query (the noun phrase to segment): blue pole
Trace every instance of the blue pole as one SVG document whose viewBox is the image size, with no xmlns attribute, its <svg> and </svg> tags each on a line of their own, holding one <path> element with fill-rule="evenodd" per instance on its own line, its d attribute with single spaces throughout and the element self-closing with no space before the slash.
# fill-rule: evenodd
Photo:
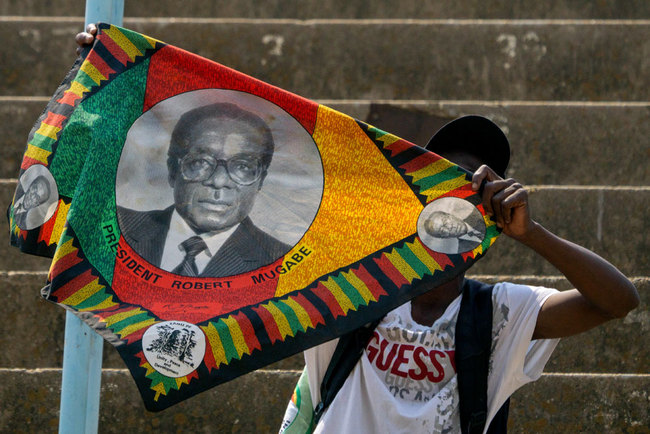
<svg viewBox="0 0 650 434">
<path fill-rule="evenodd" d="M 85 24 L 86 26 L 90 23 L 95 23 L 100 21 L 105 23 L 109 23 L 121 26 L 123 22 L 124 0 L 86 0 Z"/>
<path fill-rule="evenodd" d="M 98 429 L 103 341 L 101 337 L 72 313 L 66 311 L 66 319 L 59 426 L 59 434 L 90 434 L 97 433 Z M 85 26 L 99 21 L 121 25 L 123 20 L 124 0 L 86 0 Z"/>
</svg>

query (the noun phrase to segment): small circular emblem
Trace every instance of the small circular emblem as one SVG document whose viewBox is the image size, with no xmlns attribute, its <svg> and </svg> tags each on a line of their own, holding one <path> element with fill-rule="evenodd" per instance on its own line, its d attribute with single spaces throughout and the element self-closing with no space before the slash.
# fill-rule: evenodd
<svg viewBox="0 0 650 434">
<path fill-rule="evenodd" d="M 25 230 L 32 230 L 42 225 L 52 217 L 57 209 L 59 196 L 56 183 L 50 171 L 44 165 L 36 164 L 28 168 L 19 178 L 19 184 L 15 195 L 13 207 L 13 215 L 14 221 L 19 228 Z"/>
<path fill-rule="evenodd" d="M 486 227 L 482 215 L 474 205 L 463 199 L 452 197 L 446 197 L 434 201 L 426 206 L 422 211 L 418 219 L 417 226 L 418 234 L 423 243 L 429 248 L 434 251 L 447 254 L 457 254 L 472 250 L 482 243 L 486 232 Z"/>
<path fill-rule="evenodd" d="M 181 321 L 165 321 L 152 326 L 143 334 L 142 343 L 145 356 L 150 365 L 157 371 L 166 376 L 176 378 L 185 376 L 196 370 L 205 355 L 205 336 L 199 327 L 193 324 Z"/>
</svg>

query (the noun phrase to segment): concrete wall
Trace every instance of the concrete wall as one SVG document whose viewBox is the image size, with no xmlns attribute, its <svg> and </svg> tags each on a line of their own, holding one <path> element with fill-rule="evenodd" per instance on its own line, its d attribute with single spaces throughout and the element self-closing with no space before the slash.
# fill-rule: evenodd
<svg viewBox="0 0 650 434">
<path fill-rule="evenodd" d="M 508 133 L 513 149 L 510 174 L 530 188 L 533 215 L 548 228 L 605 256 L 632 278 L 642 296 L 642 305 L 626 318 L 561 342 L 540 380 L 514 394 L 510 422 L 511 432 L 648 432 L 650 400 L 648 335 L 650 327 L 649 219 L 644 215 L 650 204 L 650 172 L 648 168 L 650 125 L 650 4 L 647 0 L 589 1 L 493 1 L 464 0 L 457 2 L 409 0 L 399 2 L 319 0 L 252 2 L 198 1 L 185 3 L 162 1 L 126 1 L 125 25 L 313 99 L 422 145 L 446 121 L 471 112 L 490 117 Z M 0 432 L 57 432 L 64 319 L 63 310 L 40 299 L 38 290 L 45 282 L 49 261 L 6 248 L 0 254 L 0 397 Z M 83 0 L 7 0 L 0 4 L 0 136 L 0 204 L 9 205 L 14 189 L 28 131 L 74 60 L 74 35 L 83 25 Z M 275 432 L 302 365 L 300 354 L 214 389 L 160 413 L 146 413 L 137 391 L 115 350 L 105 346 L 100 432 Z M 505 279 L 568 289 L 571 285 L 548 264 L 504 236 L 472 271 L 473 275 L 492 281 Z M 0 219 L 0 243 L 8 244 L 7 223 Z"/>
</svg>

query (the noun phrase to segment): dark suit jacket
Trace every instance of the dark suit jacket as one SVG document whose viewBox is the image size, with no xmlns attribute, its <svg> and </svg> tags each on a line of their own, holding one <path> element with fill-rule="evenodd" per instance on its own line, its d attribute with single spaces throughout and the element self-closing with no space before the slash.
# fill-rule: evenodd
<svg viewBox="0 0 650 434">
<path fill-rule="evenodd" d="M 257 228 L 247 216 L 214 255 L 199 277 L 223 277 L 251 271 L 273 262 L 289 251 L 291 246 L 285 244 Z M 142 257 L 156 267 L 160 267 L 165 241 L 169 228 L 174 207 L 172 206 L 164 210 L 144 211 L 137 211 L 117 206 L 117 214 L 121 232 L 128 244 Z"/>
</svg>

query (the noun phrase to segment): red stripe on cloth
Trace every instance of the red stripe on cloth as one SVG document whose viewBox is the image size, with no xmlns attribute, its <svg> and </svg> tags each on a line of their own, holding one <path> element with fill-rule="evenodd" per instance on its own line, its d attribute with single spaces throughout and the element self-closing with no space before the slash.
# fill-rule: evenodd
<svg viewBox="0 0 650 434">
<path fill-rule="evenodd" d="M 76 250 L 69 253 L 65 256 L 58 259 L 50 271 L 50 276 L 56 276 L 64 271 L 81 262 L 82 260 L 77 254 Z"/>
<path fill-rule="evenodd" d="M 475 256 L 472 250 L 466 252 L 461 255 L 464 261 L 466 261 L 469 259 L 473 259 Z"/>
<path fill-rule="evenodd" d="M 140 352 L 134 355 L 134 357 L 138 358 L 140 361 L 139 366 L 143 366 L 146 363 L 148 363 L 143 351 L 140 351 Z"/>
<path fill-rule="evenodd" d="M 147 84 L 143 112 L 147 111 L 158 102 L 178 94 L 194 90 L 215 88 L 236 90 L 246 92 L 258 96 L 271 102 L 282 108 L 296 119 L 309 133 L 313 135 L 317 114 L 318 104 L 219 64 L 172 46 L 164 46 L 151 57 L 148 73 Z"/>
<path fill-rule="evenodd" d="M 101 311 L 103 315 L 97 317 L 103 318 L 101 319 L 111 316 L 125 312 L 130 311 L 136 308 L 138 308 L 138 306 L 130 305 L 126 305 L 122 304 L 122 305 L 113 306 L 113 307 Z"/>
<path fill-rule="evenodd" d="M 97 52 L 93 50 L 88 55 L 86 59 L 88 61 L 105 77 L 108 78 L 111 74 L 115 72 L 101 57 Z"/>
<path fill-rule="evenodd" d="M 203 360 L 209 372 L 213 369 L 217 369 L 216 362 L 214 358 L 214 355 L 211 343 L 210 344 L 210 339 L 205 339 L 206 345 L 206 349 Z"/>
<path fill-rule="evenodd" d="M 51 238 L 53 229 L 56 222 L 56 216 L 60 210 L 58 206 L 56 212 L 51 216 L 49 220 L 42 225 L 40 229 L 38 238 L 38 242 L 44 242 L 48 245 L 53 244 L 50 242 Z M 75 265 L 71 264 L 70 266 Z M 65 267 L 68 268 L 70 267 Z"/>
<path fill-rule="evenodd" d="M 54 113 L 50 111 L 49 110 L 46 119 L 42 122 L 48 125 L 60 128 L 64 127 L 62 126 L 63 122 L 68 119 L 68 117 L 63 115 Z"/>
<path fill-rule="evenodd" d="M 69 281 L 64 285 L 55 290 L 52 295 L 56 297 L 58 302 L 62 302 L 63 301 L 91 282 L 97 279 L 97 277 L 93 275 L 90 270 L 86 270 L 85 272 L 76 277 Z M 57 276 L 56 270 L 52 270 L 50 274 L 52 276 Z"/>
<path fill-rule="evenodd" d="M 454 266 L 448 255 L 441 253 L 436 252 L 430 249 L 423 243 L 421 243 L 423 247 L 426 251 L 440 266 L 443 271 L 447 266 Z"/>
<path fill-rule="evenodd" d="M 149 327 L 145 327 L 143 328 L 138 330 L 130 334 L 126 337 L 126 341 L 128 345 L 134 342 L 140 341 L 145 332 L 147 331 Z"/>
<path fill-rule="evenodd" d="M 82 98 L 72 92 L 68 91 L 67 90 L 64 94 L 57 102 L 61 104 L 65 104 L 74 107 L 77 100 Z"/>
<path fill-rule="evenodd" d="M 476 193 L 472 190 L 471 183 L 469 183 L 462 186 L 452 190 L 440 196 L 435 199 L 436 200 L 443 197 L 449 197 L 466 198 Z"/>
<path fill-rule="evenodd" d="M 387 277 L 399 288 L 403 285 L 409 283 L 407 279 L 399 272 L 386 256 L 383 253 L 380 258 L 375 258 L 374 260 Z"/>
<path fill-rule="evenodd" d="M 195 370 L 186 375 L 186 377 L 188 381 L 188 383 L 192 381 L 191 380 L 200 378 L 199 377 L 198 374 L 199 373 Z"/>
<path fill-rule="evenodd" d="M 325 324 L 324 319 L 321 314 L 315 306 L 302 294 L 298 293 L 297 295 L 290 297 L 297 303 L 307 312 L 314 327 L 319 324 Z"/>
<path fill-rule="evenodd" d="M 328 307 L 333 317 L 336 318 L 339 316 L 345 316 L 345 315 L 339 304 L 334 296 L 329 289 L 328 289 L 321 283 L 319 283 L 316 288 L 311 291 L 324 302 Z"/>
<path fill-rule="evenodd" d="M 363 282 L 370 291 L 376 302 L 380 296 L 387 295 L 386 291 L 384 289 L 370 274 L 362 264 L 358 270 L 353 270 L 354 274 Z"/>
<path fill-rule="evenodd" d="M 270 340 L 271 344 L 275 343 L 276 340 L 282 341 L 282 338 L 280 332 L 273 316 L 268 310 L 260 306 L 252 308 L 256 313 L 262 320 L 264 324 L 265 328 Z"/>
<path fill-rule="evenodd" d="M 258 340 L 253 327 L 248 317 L 244 313 L 240 312 L 232 316 L 237 322 L 241 330 L 250 354 L 255 349 L 261 350 L 261 345 Z"/>
<path fill-rule="evenodd" d="M 433 153 L 428 152 L 423 154 L 400 166 L 400 168 L 405 170 L 407 174 L 416 171 L 425 167 L 443 158 Z"/>
<path fill-rule="evenodd" d="M 106 34 L 105 37 L 100 37 L 99 42 L 102 43 L 111 54 L 116 59 L 121 63 L 126 66 L 127 62 L 131 60 L 127 53 L 116 43 L 109 37 Z"/>
<path fill-rule="evenodd" d="M 402 139 L 400 139 L 395 142 L 385 147 L 385 149 L 390 150 L 391 152 L 391 157 L 393 157 L 406 150 L 411 148 L 414 145 Z"/>
<path fill-rule="evenodd" d="M 40 161 L 26 156 L 24 156 L 21 165 L 21 169 L 25 170 L 33 165 L 38 164 L 44 164 Z"/>
</svg>

